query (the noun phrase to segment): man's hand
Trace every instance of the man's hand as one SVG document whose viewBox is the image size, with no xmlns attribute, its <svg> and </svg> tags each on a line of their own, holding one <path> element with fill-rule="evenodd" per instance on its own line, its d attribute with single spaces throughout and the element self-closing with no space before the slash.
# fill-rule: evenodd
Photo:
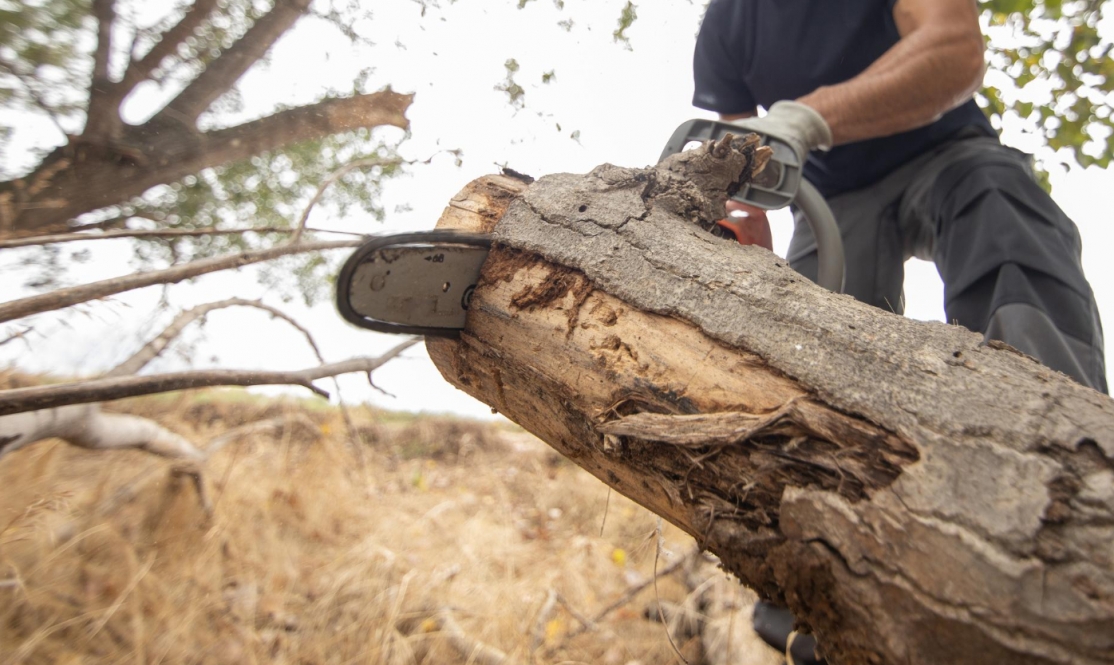
<svg viewBox="0 0 1114 665">
<path fill-rule="evenodd" d="M 728 121 L 743 129 L 766 135 L 772 135 L 788 142 L 797 154 L 801 164 L 805 162 L 810 151 L 815 149 L 828 150 L 832 145 L 832 133 L 824 119 L 816 110 L 804 104 L 793 101 L 781 101 L 772 105 L 764 117 L 734 117 Z"/>
<path fill-rule="evenodd" d="M 728 200 L 726 205 L 729 215 L 727 219 L 718 221 L 717 224 L 729 230 L 733 233 L 740 244 L 761 246 L 768 250 L 773 251 L 772 236 L 769 222 L 765 210 L 733 200 Z"/>
</svg>

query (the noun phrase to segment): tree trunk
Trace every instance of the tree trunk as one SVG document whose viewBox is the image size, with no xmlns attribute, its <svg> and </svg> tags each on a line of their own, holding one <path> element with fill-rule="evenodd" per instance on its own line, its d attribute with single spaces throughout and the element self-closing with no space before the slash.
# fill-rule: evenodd
<svg viewBox="0 0 1114 665">
<path fill-rule="evenodd" d="M 818 288 L 769 252 L 719 239 L 698 228 L 722 213 L 725 195 L 747 177 L 754 146 L 736 141 L 672 158 L 650 170 L 602 166 L 587 175 L 554 174 L 529 185 L 500 175 L 474 181 L 448 206 L 438 226 L 493 231 L 497 240 L 472 301 L 467 327 L 458 340 L 427 339 L 430 355 L 448 381 L 508 416 L 609 485 L 686 530 L 760 595 L 785 602 L 817 637 L 831 663 L 1114 663 L 1114 402 L 1007 347 L 955 326 L 908 320 Z"/>
</svg>

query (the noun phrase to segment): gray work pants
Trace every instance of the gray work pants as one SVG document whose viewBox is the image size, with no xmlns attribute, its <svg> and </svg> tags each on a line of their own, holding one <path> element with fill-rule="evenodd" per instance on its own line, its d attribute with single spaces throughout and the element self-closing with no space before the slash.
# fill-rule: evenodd
<svg viewBox="0 0 1114 665">
<path fill-rule="evenodd" d="M 1094 297 L 1081 269 L 1081 241 L 1076 226 L 1034 180 L 1028 156 L 985 136 L 962 135 L 909 162 L 872 185 L 828 199 L 841 231 L 846 253 L 845 292 L 866 303 L 902 314 L 904 262 L 912 257 L 934 261 L 945 286 L 946 319 L 1013 346 L 1083 384 L 1107 393 L 1102 328 Z M 798 213 L 788 258 L 794 269 L 815 281 L 817 272 L 816 245 L 807 223 Z"/>
</svg>

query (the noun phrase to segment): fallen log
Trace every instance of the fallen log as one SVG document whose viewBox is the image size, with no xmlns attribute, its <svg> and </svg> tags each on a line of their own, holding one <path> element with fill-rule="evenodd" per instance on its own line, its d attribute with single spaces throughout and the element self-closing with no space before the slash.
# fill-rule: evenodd
<svg viewBox="0 0 1114 665">
<path fill-rule="evenodd" d="M 685 530 L 758 594 L 787 603 L 833 663 L 1114 663 L 1114 402 L 1017 352 L 956 326 L 908 320 L 818 288 L 769 252 L 713 237 L 703 229 L 759 159 L 751 142 L 735 140 L 676 156 L 649 170 L 602 166 L 585 175 L 557 174 L 528 184 L 502 175 L 480 178 L 452 200 L 438 226 L 493 232 L 496 240 L 471 303 L 467 325 L 458 340 L 427 339 L 429 354 L 447 380 L 512 419 L 603 481 Z"/>
</svg>

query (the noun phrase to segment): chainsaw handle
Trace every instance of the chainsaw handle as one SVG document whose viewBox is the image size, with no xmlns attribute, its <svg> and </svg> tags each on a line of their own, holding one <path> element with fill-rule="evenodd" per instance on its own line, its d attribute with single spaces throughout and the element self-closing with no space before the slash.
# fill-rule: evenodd
<svg viewBox="0 0 1114 665">
<path fill-rule="evenodd" d="M 817 244 L 818 260 L 817 284 L 831 291 L 841 293 L 844 287 L 845 257 L 841 235 L 834 216 L 824 198 L 814 186 L 802 177 L 802 166 L 786 141 L 775 136 L 759 134 L 763 143 L 774 151 L 767 168 L 776 181 L 761 186 L 751 182 L 736 195 L 736 200 L 768 210 L 777 209 L 793 204 L 801 210 L 812 231 Z M 728 133 L 738 134 L 753 133 L 746 129 L 726 122 L 704 119 L 693 119 L 681 124 L 673 133 L 659 158 L 660 161 L 673 154 L 683 151 L 686 145 L 694 141 L 718 140 Z"/>
<path fill-rule="evenodd" d="M 794 202 L 801 211 L 808 222 L 817 244 L 818 260 L 817 284 L 835 293 L 843 293 L 845 274 L 845 255 L 840 231 L 830 207 L 820 193 L 809 181 L 802 179 Z"/>
</svg>

